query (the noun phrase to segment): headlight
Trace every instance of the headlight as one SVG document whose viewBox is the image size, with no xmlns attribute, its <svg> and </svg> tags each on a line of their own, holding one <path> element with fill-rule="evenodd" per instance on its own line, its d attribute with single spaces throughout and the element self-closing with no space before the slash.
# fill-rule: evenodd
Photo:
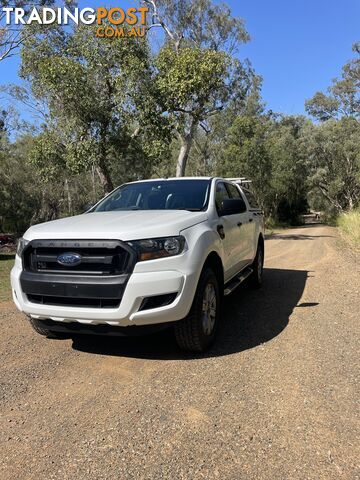
<svg viewBox="0 0 360 480">
<path fill-rule="evenodd" d="M 22 254 L 25 247 L 29 242 L 30 241 L 23 239 L 25 238 L 21 238 L 18 240 L 17 247 L 17 254 L 20 258 Z"/>
<path fill-rule="evenodd" d="M 156 259 L 161 258 L 174 256 L 178 255 L 184 251 L 186 246 L 186 239 L 182 236 L 178 236 L 174 237 L 170 237 L 153 239 L 148 239 L 128 242 L 129 246 L 136 250 L 138 254 L 139 261 L 143 261 Z"/>
</svg>

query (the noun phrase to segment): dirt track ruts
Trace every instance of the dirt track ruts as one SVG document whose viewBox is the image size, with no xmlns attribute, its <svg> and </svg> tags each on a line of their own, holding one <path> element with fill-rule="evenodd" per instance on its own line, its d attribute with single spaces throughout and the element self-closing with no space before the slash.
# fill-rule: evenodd
<svg viewBox="0 0 360 480">
<path fill-rule="evenodd" d="M 216 345 L 206 356 L 196 357 L 179 352 L 170 333 L 136 339 L 90 339 L 58 341 L 44 339 L 33 332 L 24 317 L 9 303 L 0 304 L 1 397 L 0 456 L 0 478 L 21 480 L 182 479 L 286 480 L 291 479 L 360 479 L 359 418 L 359 352 L 360 272 L 358 260 L 339 248 L 336 229 L 322 226 L 308 226 L 273 235 L 266 243 L 265 283 L 261 291 L 252 291 L 243 286 L 226 300 L 223 329 Z"/>
</svg>

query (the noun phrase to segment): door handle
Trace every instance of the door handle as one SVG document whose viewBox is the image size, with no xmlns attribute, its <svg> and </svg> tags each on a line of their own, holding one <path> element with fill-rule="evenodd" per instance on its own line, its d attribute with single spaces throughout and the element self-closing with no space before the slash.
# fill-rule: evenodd
<svg viewBox="0 0 360 480">
<path fill-rule="evenodd" d="M 224 239 L 225 238 L 225 234 L 223 224 L 222 226 L 221 224 L 217 226 L 217 231 L 221 239 Z"/>
<path fill-rule="evenodd" d="M 237 225 L 239 227 L 241 227 L 243 225 L 242 222 L 238 222 Z"/>
</svg>

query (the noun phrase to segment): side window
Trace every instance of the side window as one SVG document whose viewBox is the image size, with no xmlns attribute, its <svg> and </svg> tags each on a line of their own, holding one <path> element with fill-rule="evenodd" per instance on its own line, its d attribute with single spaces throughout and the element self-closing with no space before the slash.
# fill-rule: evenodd
<svg viewBox="0 0 360 480">
<path fill-rule="evenodd" d="M 228 183 L 227 182 L 226 187 L 229 193 L 231 198 L 236 199 L 241 198 L 240 192 L 239 191 L 237 187 L 233 184 Z"/>
<path fill-rule="evenodd" d="M 253 193 L 247 190 L 244 191 L 244 192 L 249 203 L 250 207 L 250 208 L 254 209 L 258 209 L 260 208 L 257 202 Z"/>
<path fill-rule="evenodd" d="M 221 205 L 223 200 L 228 199 L 230 198 L 227 190 L 224 183 L 223 182 L 219 182 L 216 187 L 216 192 L 215 199 L 216 207 L 218 211 L 221 209 Z"/>
</svg>

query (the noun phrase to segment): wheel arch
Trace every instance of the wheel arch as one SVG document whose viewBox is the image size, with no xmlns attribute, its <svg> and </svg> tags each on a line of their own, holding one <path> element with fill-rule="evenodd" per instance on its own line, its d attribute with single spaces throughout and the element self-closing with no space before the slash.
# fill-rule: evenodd
<svg viewBox="0 0 360 480">
<path fill-rule="evenodd" d="M 262 231 L 259 235 L 258 240 L 258 245 L 261 245 L 264 252 L 265 248 L 265 244 L 264 239 Z"/>
<path fill-rule="evenodd" d="M 204 263 L 203 270 L 207 267 L 211 268 L 214 272 L 219 282 L 220 290 L 221 291 L 223 290 L 224 280 L 224 271 L 222 262 L 221 258 L 217 252 L 213 251 L 209 253 Z"/>
</svg>

